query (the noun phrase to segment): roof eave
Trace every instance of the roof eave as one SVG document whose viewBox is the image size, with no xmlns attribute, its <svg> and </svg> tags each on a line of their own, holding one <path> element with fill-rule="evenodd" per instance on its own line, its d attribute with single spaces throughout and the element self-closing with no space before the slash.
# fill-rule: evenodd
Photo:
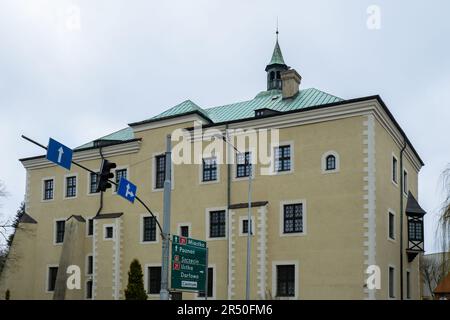
<svg viewBox="0 0 450 320">
<path fill-rule="evenodd" d="M 179 117 L 196 114 L 197 115 L 201 117 L 211 123 L 213 123 L 213 121 L 208 117 L 202 113 L 198 111 L 194 110 L 196 111 L 191 111 L 183 113 L 168 116 L 152 119 L 150 119 L 138 122 L 131 123 L 127 124 L 131 127 L 152 123 L 164 120 L 173 119 Z"/>
<path fill-rule="evenodd" d="M 126 140 L 111 144 L 105 147 L 108 147 L 123 144 L 142 140 L 142 138 L 135 138 L 127 140 Z M 47 155 L 38 155 L 40 156 L 35 156 L 23 158 L 20 158 L 19 161 L 21 162 L 38 159 L 47 157 L 45 156 Z M 90 147 L 87 147 L 79 149 L 73 149 L 73 152 L 79 152 L 88 150 L 97 149 L 101 147 L 99 146 L 94 146 Z M 104 147 L 106 146 L 101 146 Z"/>
</svg>

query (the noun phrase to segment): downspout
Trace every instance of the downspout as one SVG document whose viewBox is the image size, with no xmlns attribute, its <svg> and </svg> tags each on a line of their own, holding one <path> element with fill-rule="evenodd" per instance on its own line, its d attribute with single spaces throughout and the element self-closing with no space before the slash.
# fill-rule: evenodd
<svg viewBox="0 0 450 320">
<path fill-rule="evenodd" d="M 100 191 L 100 204 L 98 210 L 96 214 L 96 216 L 98 216 L 102 210 L 103 206 L 103 191 Z M 102 146 L 100 146 L 99 148 L 99 152 L 102 160 L 103 162 L 104 158 L 102 151 Z M 98 182 L 98 177 L 97 180 Z"/>
<path fill-rule="evenodd" d="M 230 274 L 230 234 L 229 235 L 230 227 L 230 218 L 229 207 L 231 204 L 231 164 L 229 160 L 229 155 L 230 147 L 228 143 L 225 143 L 226 148 L 226 154 L 227 176 L 227 222 L 228 220 L 227 227 L 227 282 L 227 294 L 230 290 L 231 283 Z M 229 141 L 228 138 L 228 124 L 226 124 L 225 127 L 225 133 L 227 141 Z"/>
<path fill-rule="evenodd" d="M 400 177 L 400 300 L 404 300 L 403 293 L 404 290 L 403 285 L 403 276 L 404 278 L 403 271 L 403 219 L 404 221 L 403 214 L 403 193 L 404 189 L 403 172 L 403 155 L 407 145 L 405 140 L 404 144 L 401 150 L 400 155 L 400 171 L 399 169 Z"/>
</svg>

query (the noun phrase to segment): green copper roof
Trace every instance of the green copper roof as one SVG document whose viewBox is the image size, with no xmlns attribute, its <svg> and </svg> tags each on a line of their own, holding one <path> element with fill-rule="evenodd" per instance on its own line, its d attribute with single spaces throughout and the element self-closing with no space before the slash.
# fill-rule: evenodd
<svg viewBox="0 0 450 320">
<path fill-rule="evenodd" d="M 190 100 L 186 100 L 175 106 L 152 118 L 152 119 L 156 119 L 161 118 L 187 113 L 195 111 L 197 111 L 201 113 L 205 116 L 207 117 L 207 115 L 203 110 L 202 108 L 201 108 Z"/>
<path fill-rule="evenodd" d="M 281 50 L 277 39 L 276 43 L 272 56 L 272 57 L 268 65 L 278 64 L 282 65 L 286 65 L 285 64 Z"/>
<path fill-rule="evenodd" d="M 100 138 L 95 140 L 111 140 L 124 141 L 134 139 L 134 133 L 132 128 L 131 127 L 127 127 L 127 128 L 122 129 L 113 133 Z M 94 146 L 94 142 L 92 141 L 88 143 L 87 143 L 76 148 L 75 149 L 75 150 L 80 149 L 93 147 Z"/>
<path fill-rule="evenodd" d="M 191 101 L 187 100 L 145 121 L 155 121 L 192 112 L 198 112 L 214 123 L 218 123 L 251 118 L 255 117 L 255 110 L 266 108 L 280 112 L 284 112 L 343 101 L 344 100 L 314 88 L 301 90 L 293 99 L 283 99 L 282 94 L 280 90 L 273 90 L 260 92 L 255 98 L 251 100 L 203 109 Z M 100 140 L 115 140 L 126 141 L 134 138 L 133 129 L 129 127 L 97 139 Z M 94 145 L 93 141 L 76 148 L 77 149 L 92 147 Z"/>
<path fill-rule="evenodd" d="M 217 123 L 249 118 L 255 117 L 254 111 L 260 109 L 266 108 L 281 112 L 285 112 L 315 106 L 342 101 L 342 99 L 313 88 L 302 90 L 292 99 L 283 99 L 282 96 L 281 91 L 278 90 L 264 91 L 258 94 L 254 99 L 247 101 L 221 106 L 210 108 L 205 110 L 213 122 Z"/>
</svg>

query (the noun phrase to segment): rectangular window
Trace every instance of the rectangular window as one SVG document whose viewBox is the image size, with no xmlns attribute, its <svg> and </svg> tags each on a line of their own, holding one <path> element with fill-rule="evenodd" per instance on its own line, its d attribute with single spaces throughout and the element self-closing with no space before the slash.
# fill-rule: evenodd
<svg viewBox="0 0 450 320">
<path fill-rule="evenodd" d="M 98 181 L 98 174 L 94 173 L 90 173 L 90 177 L 89 192 L 91 194 L 97 193 Z"/>
<path fill-rule="evenodd" d="M 88 275 L 92 275 L 93 273 L 93 256 L 91 255 L 89 255 L 87 261 L 87 273 Z"/>
<path fill-rule="evenodd" d="M 403 174 L 403 192 L 406 194 L 408 194 L 408 174 L 404 169 Z"/>
<path fill-rule="evenodd" d="M 105 239 L 112 239 L 114 235 L 114 230 L 112 226 L 108 226 L 106 227 L 105 228 Z"/>
<path fill-rule="evenodd" d="M 239 178 L 245 177 L 249 177 L 251 170 L 252 165 L 251 164 L 251 154 L 250 152 L 247 152 L 243 153 L 238 153 L 236 156 L 237 159 L 236 164 L 237 162 L 236 171 L 236 177 Z"/>
<path fill-rule="evenodd" d="M 295 297 L 295 265 L 277 265 L 277 288 L 276 297 Z"/>
<path fill-rule="evenodd" d="M 213 268 L 209 267 L 208 270 L 208 283 L 207 287 L 208 293 L 207 297 L 213 297 L 213 277 Z M 199 292 L 198 296 L 201 297 L 205 297 L 205 293 L 203 292 Z"/>
<path fill-rule="evenodd" d="M 395 269 L 393 267 L 389 267 L 389 298 L 395 298 L 395 293 L 394 286 L 395 282 L 394 276 L 395 278 Z"/>
<path fill-rule="evenodd" d="M 160 189 L 164 187 L 165 173 L 165 167 L 166 165 L 165 156 L 164 154 L 162 155 L 156 156 L 155 161 L 156 165 L 155 172 L 155 189 Z"/>
<path fill-rule="evenodd" d="M 423 241 L 423 223 L 420 221 L 416 221 L 410 220 L 412 221 L 408 221 L 408 239 L 411 241 Z"/>
<path fill-rule="evenodd" d="M 55 290 L 56 281 L 58 269 L 58 267 L 49 267 L 48 270 L 48 276 L 47 291 L 52 292 Z"/>
<path fill-rule="evenodd" d="M 393 213 L 389 212 L 388 215 L 389 223 L 388 221 L 389 227 L 389 238 L 393 240 L 395 240 L 395 217 Z"/>
<path fill-rule="evenodd" d="M 54 193 L 54 180 L 52 179 L 46 179 L 48 180 L 44 180 L 44 200 L 49 200 L 53 199 Z"/>
<path fill-rule="evenodd" d="M 293 204 L 284 205 L 284 227 L 283 232 L 287 234 L 292 233 L 303 233 L 303 203 Z"/>
<path fill-rule="evenodd" d="M 211 157 L 213 158 L 207 158 L 203 159 L 203 182 L 214 181 L 218 180 L 217 179 L 217 162 L 215 157 Z"/>
<path fill-rule="evenodd" d="M 156 222 L 154 218 L 152 217 L 143 217 L 143 242 L 151 242 L 156 241 Z"/>
<path fill-rule="evenodd" d="M 248 232 L 248 219 L 244 219 L 243 221 L 242 219 L 242 234 L 247 234 Z M 253 234 L 253 230 L 251 228 L 250 232 L 251 232 L 250 234 L 252 235 Z"/>
<path fill-rule="evenodd" d="M 223 210 L 219 211 L 211 211 L 210 214 L 210 229 L 209 227 L 210 238 L 216 238 L 225 237 L 225 229 L 226 219 L 225 212 L 226 211 Z"/>
<path fill-rule="evenodd" d="M 181 226 L 180 229 L 180 235 L 183 237 L 189 237 L 189 226 Z"/>
<path fill-rule="evenodd" d="M 406 273 L 406 297 L 407 299 L 411 299 L 411 294 L 410 277 L 410 273 L 408 270 Z"/>
<path fill-rule="evenodd" d="M 148 288 L 147 293 L 150 294 L 158 294 L 160 293 L 161 285 L 161 267 L 157 266 L 153 267 L 148 267 L 148 285 L 147 283 Z"/>
<path fill-rule="evenodd" d="M 397 165 L 397 160 L 394 156 L 392 159 L 392 181 L 396 183 L 398 182 L 397 175 L 397 170 L 398 172 Z"/>
<path fill-rule="evenodd" d="M 118 185 L 119 183 L 121 178 L 127 179 L 127 169 L 120 169 L 115 171 L 115 182 L 118 184 L 115 186 L 115 190 L 117 193 Z"/>
<path fill-rule="evenodd" d="M 76 176 L 72 176 L 70 177 L 66 177 L 66 198 L 75 197 L 76 195 Z"/>
<path fill-rule="evenodd" d="M 61 221 L 56 221 L 56 226 L 55 239 L 55 243 L 63 243 L 64 239 L 65 227 L 65 220 L 59 220 Z"/>
<path fill-rule="evenodd" d="M 291 147 L 292 146 L 289 145 L 285 146 L 275 147 L 275 171 L 278 172 L 290 171 L 291 169 Z"/>
<path fill-rule="evenodd" d="M 94 281 L 90 280 L 86 282 L 86 299 L 92 299 L 93 286 L 93 282 Z"/>
<path fill-rule="evenodd" d="M 94 223 L 93 218 L 89 218 L 88 221 L 88 236 L 94 235 L 93 234 L 93 225 Z"/>
</svg>

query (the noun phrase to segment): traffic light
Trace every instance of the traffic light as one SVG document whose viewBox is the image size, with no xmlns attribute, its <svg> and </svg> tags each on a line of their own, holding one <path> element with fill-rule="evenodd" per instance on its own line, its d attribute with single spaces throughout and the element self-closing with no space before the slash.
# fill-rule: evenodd
<svg viewBox="0 0 450 320">
<path fill-rule="evenodd" d="M 99 179 L 96 192 L 105 191 L 112 186 L 108 181 L 108 179 L 110 179 L 114 178 L 114 173 L 111 172 L 111 168 L 112 169 L 116 168 L 116 164 L 108 161 L 109 160 L 103 159 L 99 175 Z"/>
</svg>

